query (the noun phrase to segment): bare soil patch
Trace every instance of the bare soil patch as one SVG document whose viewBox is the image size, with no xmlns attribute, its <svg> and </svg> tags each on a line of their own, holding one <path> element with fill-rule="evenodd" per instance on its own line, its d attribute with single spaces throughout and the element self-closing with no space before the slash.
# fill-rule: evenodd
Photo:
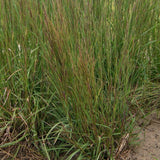
<svg viewBox="0 0 160 160">
<path fill-rule="evenodd" d="M 135 146 L 137 147 L 132 148 L 129 155 L 125 160 L 160 160 L 160 120 L 155 113 L 147 117 L 146 119 L 139 121 L 139 126 L 137 127 L 141 127 L 141 131 L 139 135 L 138 134 L 139 141 L 139 145 Z"/>
</svg>

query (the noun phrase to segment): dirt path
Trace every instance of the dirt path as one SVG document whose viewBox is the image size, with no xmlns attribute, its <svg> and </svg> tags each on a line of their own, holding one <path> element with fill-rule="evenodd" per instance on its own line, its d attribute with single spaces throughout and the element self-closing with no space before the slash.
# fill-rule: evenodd
<svg viewBox="0 0 160 160">
<path fill-rule="evenodd" d="M 140 144 L 131 151 L 130 156 L 126 159 L 129 160 L 160 160 L 160 119 L 156 118 L 157 117 L 156 114 L 153 114 L 148 117 L 147 116 L 147 120 L 145 120 L 145 124 L 147 122 L 148 123 L 147 126 L 144 127 L 138 137 L 140 142 Z M 142 123 L 144 123 L 143 121 Z"/>
</svg>

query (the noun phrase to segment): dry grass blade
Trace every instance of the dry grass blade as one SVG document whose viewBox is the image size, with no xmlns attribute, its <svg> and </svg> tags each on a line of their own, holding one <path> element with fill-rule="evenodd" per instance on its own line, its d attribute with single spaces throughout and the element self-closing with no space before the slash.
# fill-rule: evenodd
<svg viewBox="0 0 160 160">
<path fill-rule="evenodd" d="M 115 158 L 115 160 L 126 146 L 129 138 L 129 133 L 127 133 L 127 134 L 123 136 L 120 144 L 118 148 L 116 153 Z"/>
</svg>

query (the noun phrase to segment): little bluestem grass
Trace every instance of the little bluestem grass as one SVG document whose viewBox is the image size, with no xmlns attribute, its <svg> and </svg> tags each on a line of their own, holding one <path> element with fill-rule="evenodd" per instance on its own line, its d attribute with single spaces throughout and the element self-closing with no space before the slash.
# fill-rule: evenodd
<svg viewBox="0 0 160 160">
<path fill-rule="evenodd" d="M 159 67 L 160 62 L 159 51 L 159 32 L 160 28 L 159 23 L 160 19 L 159 14 L 159 1 L 143 0 L 129 1 L 121 0 L 117 1 L 107 0 L 77 0 L 73 1 L 65 0 L 43 0 L 35 1 L 29 0 L 25 1 L 19 0 L 1 0 L 0 5 L 1 8 L 0 13 L 1 16 L 0 23 L 0 114 L 1 128 L 8 126 L 12 129 L 11 135 L 18 132 L 21 133 L 14 142 L 8 142 L 8 145 L 13 145 L 27 139 L 48 159 L 101 159 L 114 158 L 116 154 L 116 150 L 120 144 L 122 136 L 133 131 L 134 122 L 129 102 L 131 93 L 136 89 L 150 82 L 155 83 L 159 83 L 160 72 Z M 4 141 L 1 147 L 7 145 Z"/>
</svg>

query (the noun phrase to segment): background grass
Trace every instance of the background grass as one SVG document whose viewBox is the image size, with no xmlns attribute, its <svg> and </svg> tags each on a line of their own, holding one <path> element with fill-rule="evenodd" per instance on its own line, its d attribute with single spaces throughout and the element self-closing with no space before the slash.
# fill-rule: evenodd
<svg viewBox="0 0 160 160">
<path fill-rule="evenodd" d="M 117 1 L 107 0 L 77 0 L 73 1 L 65 0 L 39 0 L 35 1 L 29 0 L 25 1 L 19 0 L 1 0 L 0 5 L 0 71 L 0 122 L 2 136 L 8 128 L 11 137 L 17 135 L 13 140 L 8 139 L 1 141 L 1 147 L 9 146 L 17 144 L 21 141 L 29 141 L 48 159 L 97 159 L 115 158 L 117 148 L 119 147 L 122 136 L 128 133 L 132 134 L 134 123 L 134 117 L 131 108 L 137 101 L 142 103 L 138 103 L 141 109 L 145 106 L 149 107 L 154 104 L 159 104 L 160 57 L 159 50 L 160 49 L 159 36 L 160 28 L 159 23 L 160 19 L 159 14 L 159 1 L 142 0 L 121 0 Z M 158 98 L 150 103 L 150 94 Z M 144 101 L 141 95 L 145 95 L 146 99 Z"/>
</svg>

